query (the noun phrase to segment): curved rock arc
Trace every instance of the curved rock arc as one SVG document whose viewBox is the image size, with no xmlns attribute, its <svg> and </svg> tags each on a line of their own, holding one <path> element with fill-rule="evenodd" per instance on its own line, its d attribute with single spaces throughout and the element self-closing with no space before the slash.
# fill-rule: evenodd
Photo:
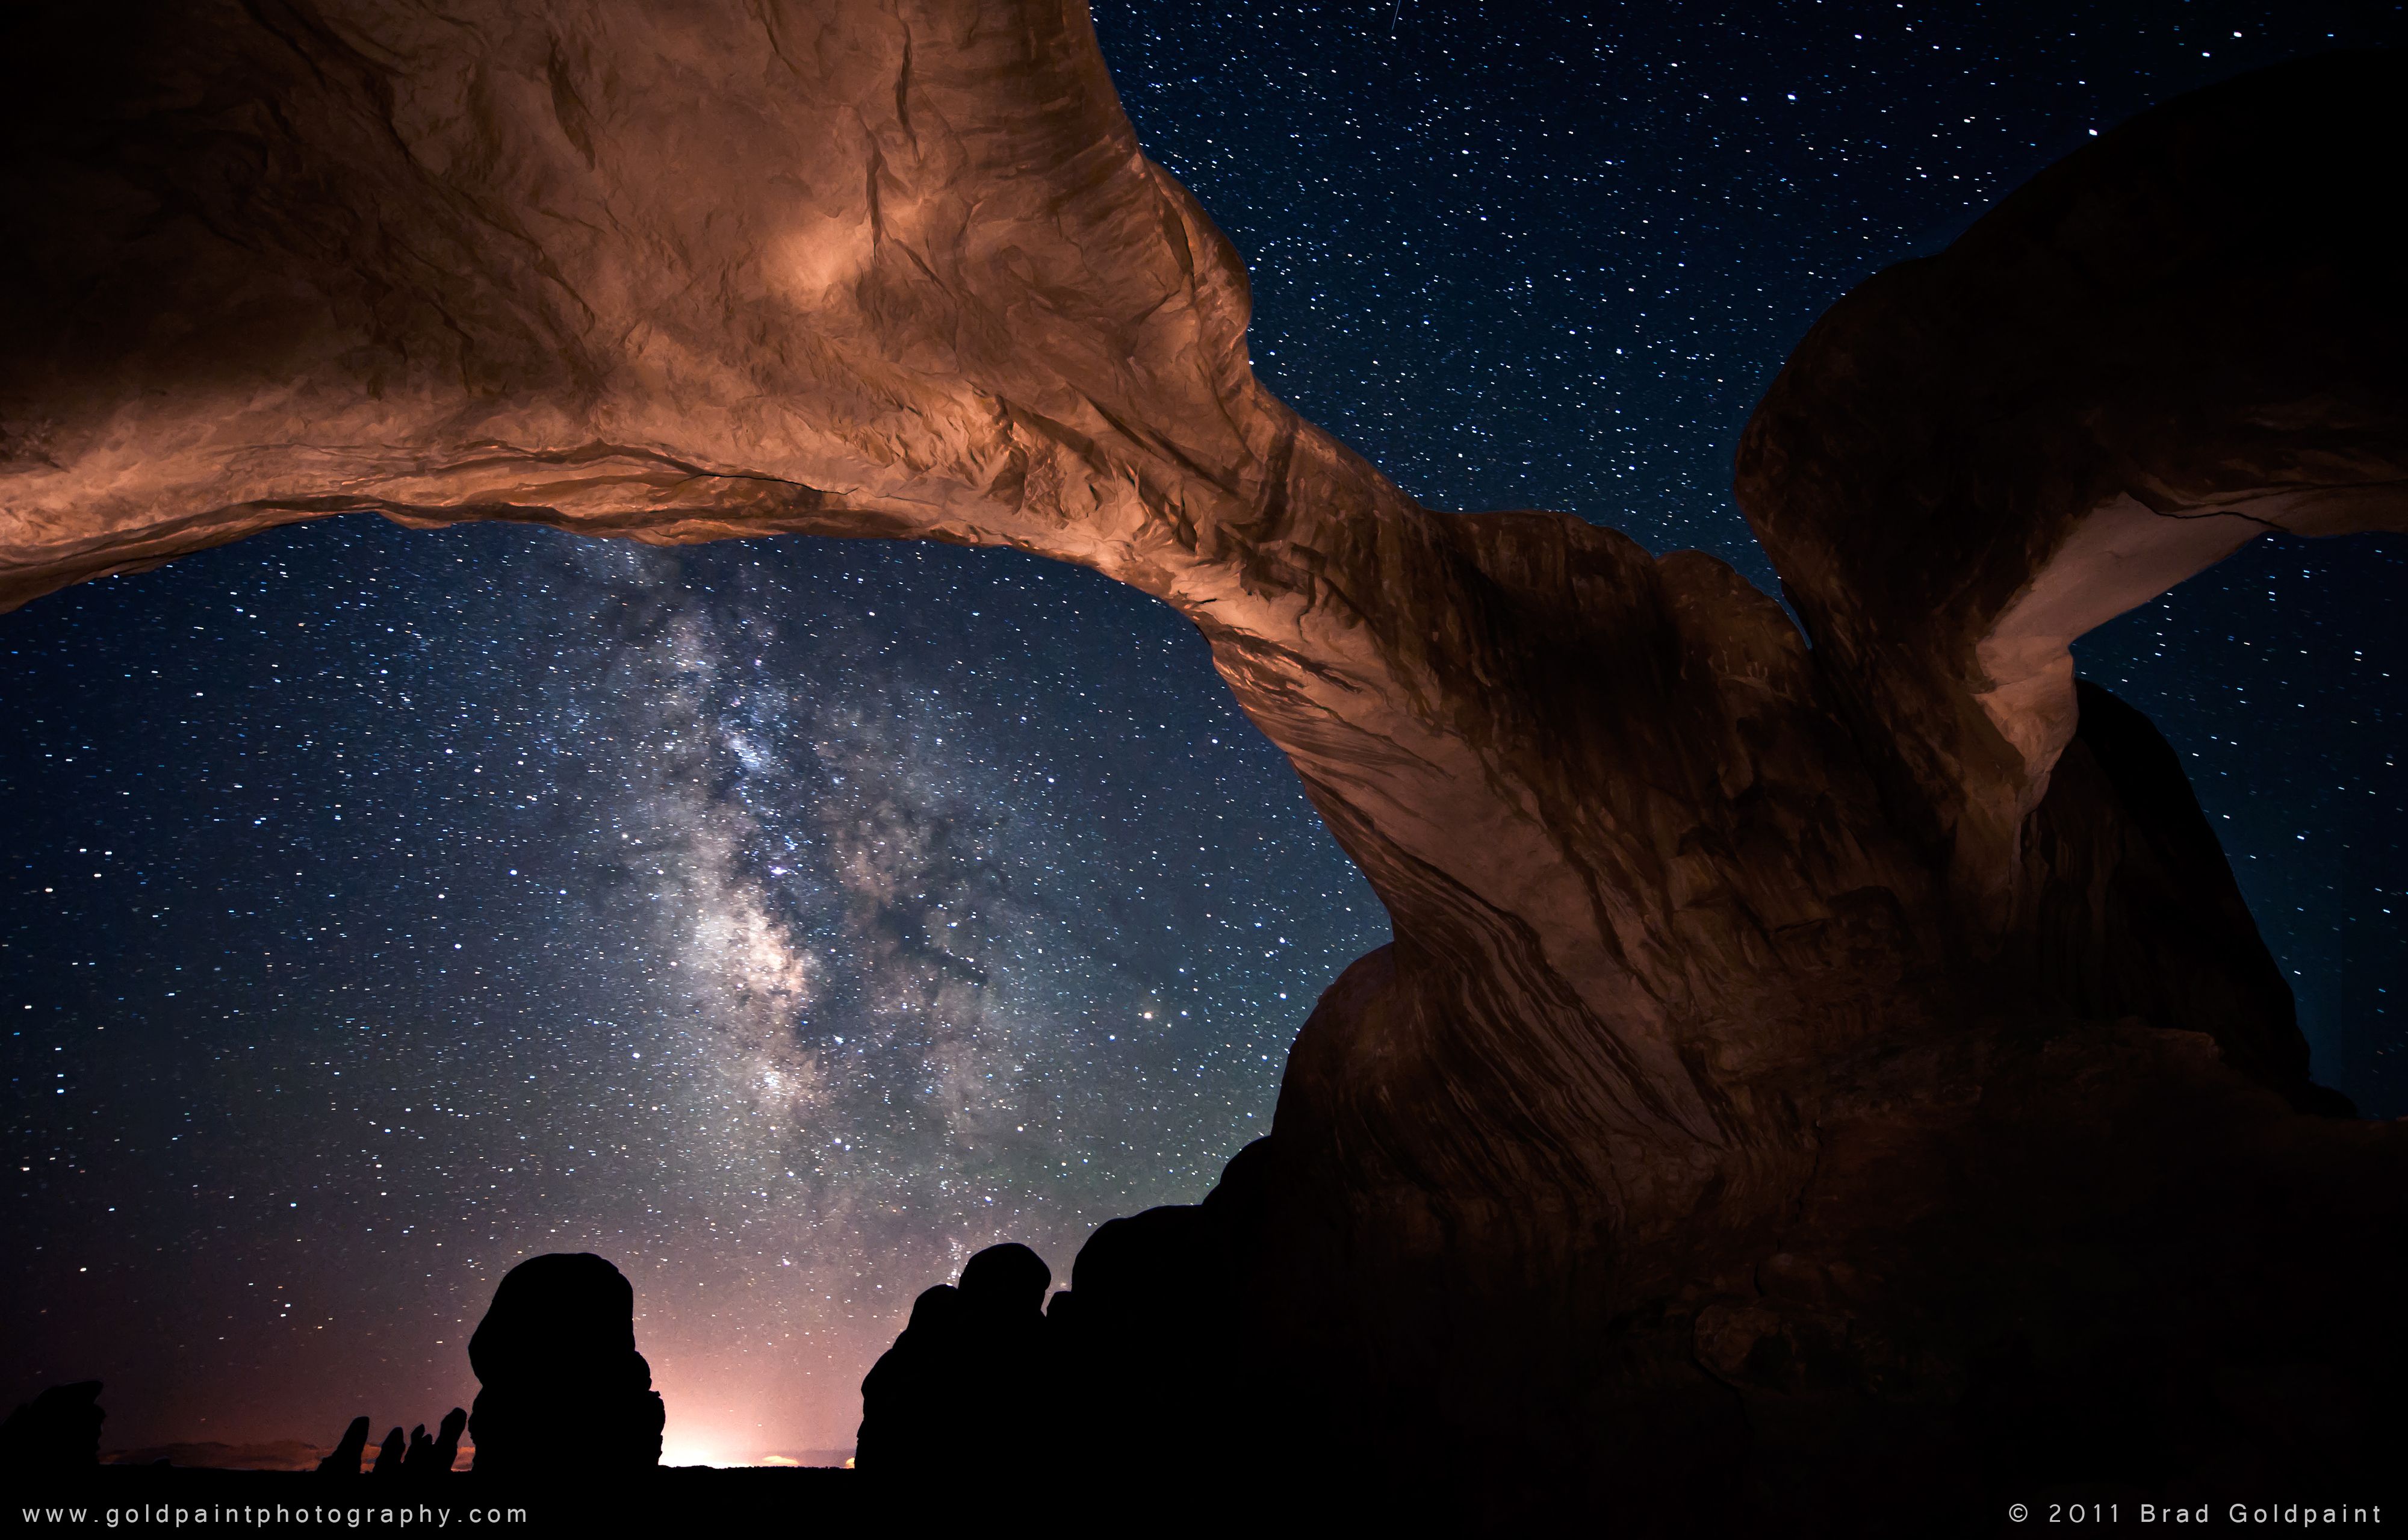
<svg viewBox="0 0 2408 1540">
<path fill-rule="evenodd" d="M 413 525 L 500 516 L 662 542 L 790 531 L 1004 544 L 1088 565 L 1168 600 L 1200 626 L 1240 701 L 1283 749 L 1396 916 L 1407 963 L 1427 954 L 1490 977 L 1469 996 L 1542 1021 L 1566 1115 L 1646 1147 L 1744 1143 L 1711 1061 L 1795 1058 L 1812 1044 L 1727 1041 L 1690 930 L 1779 964 L 1774 934 L 1831 922 L 1824 894 L 1911 889 L 1920 877 L 1884 844 L 1863 790 L 1787 752 L 1788 787 L 1750 743 L 1798 736 L 1814 687 L 1774 610 L 1691 556 L 1662 571 L 1629 540 L 1557 514 L 1434 514 L 1267 393 L 1245 366 L 1246 283 L 1233 250 L 1182 189 L 1140 155 L 1077 5 L 840 11 L 720 8 L 664 20 L 608 7 L 515 7 L 474 22 L 408 5 L 196 10 L 165 22 L 180 69 L 76 111 L 37 100 L 16 129 L 22 199 L 59 214 L 18 261 L 0 568 L 16 597 L 307 516 L 367 509 Z M 151 208 L 136 229 L 73 218 L 68 199 Z M 1764 819 L 1849 830 L 1794 855 Z M 1587 1159 L 1579 1182 L 1611 1194 L 1612 1171 Z M 104 297 L 124 307 L 108 331 L 86 315 Z M 1613 757 L 1644 759 L 1649 778 L 1615 774 Z M 1725 693 L 1715 654 L 1743 660 Z"/>
<path fill-rule="evenodd" d="M 1816 324 L 1756 410 L 1738 452 L 1738 495 L 1888 784 L 1995 943 L 2013 914 L 2017 831 L 2047 794 L 2050 770 L 2076 729 L 2071 641 L 2275 529 L 2310 537 L 2408 527 L 2408 390 L 2396 365 L 2408 340 L 2394 257 L 2403 232 L 2397 198 L 2372 190 L 2408 150 L 2408 127 L 2390 105 L 2403 66 L 2397 53 L 2370 51 L 2314 57 L 2243 77 L 2157 108 L 2041 174 L 1938 255 L 1896 266 L 1858 286 Z"/>
<path fill-rule="evenodd" d="M 1179 1231 L 1245 1300 L 1227 1356 L 1289 1386 L 1350 1455 L 1412 1467 L 1452 1437 L 1479 1446 L 1466 1481 L 1669 1491 L 1746 1424 L 1775 1452 L 1728 1503 L 1904 1461 L 1968 1490 L 1994 1383 L 2076 1403 L 2014 1352 L 2057 1353 L 2095 1317 L 2155 1344 L 2172 1329 L 2079 1269 L 2098 1233 L 2139 1213 L 2116 1265 L 2156 1288 L 2200 1265 L 2199 1205 L 2235 1196 L 2286 1245 L 2336 1187 L 2378 1191 L 2321 1244 L 2333 1267 L 2399 1280 L 2400 1140 L 2292 1115 L 2319 1106 L 2290 1007 L 2169 750 L 2105 699 L 2082 711 L 2064 645 L 2269 523 L 2310 534 L 2397 522 L 2404 413 L 2388 213 L 2335 202 L 2338 170 L 2284 187 L 2281 209 L 2323 220 L 2304 252 L 2276 216 L 2219 217 L 2334 132 L 2396 144 L 2397 58 L 2340 56 L 2251 77 L 2148 114 L 2043 176 L 1942 255 L 1875 277 L 1818 324 L 1766 397 L 1740 446 L 1739 494 L 1813 639 L 1724 566 L 1550 512 L 1435 512 L 1268 394 L 1247 366 L 1247 283 L 1230 243 L 1135 142 L 1077 0 L 692 7 L 267 0 L 156 9 L 129 42 L 73 7 L 14 14 L 0 200 L 30 216 L 0 263 L 0 602 L 338 511 L 424 525 L 504 517 L 663 543 L 791 532 L 1009 546 L 1091 567 L 1177 607 L 1391 913 L 1396 940 L 1332 985 L 1296 1043 L 1274 1130 Z M 2290 1287 L 2272 1263 L 2231 1285 L 2238 1322 Z M 2028 1254 L 2058 1268 L 2020 1308 L 1996 1285 Z M 2376 1325 L 2367 1363 L 2402 1362 L 2398 1328 Z"/>
</svg>

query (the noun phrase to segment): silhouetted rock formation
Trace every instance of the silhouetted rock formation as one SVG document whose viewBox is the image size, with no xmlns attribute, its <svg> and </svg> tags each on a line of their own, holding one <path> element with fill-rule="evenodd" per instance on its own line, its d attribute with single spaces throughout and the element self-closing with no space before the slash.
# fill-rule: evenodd
<svg viewBox="0 0 2408 1540">
<path fill-rule="evenodd" d="M 417 1477 L 450 1474 L 456 1462 L 460 1439 L 469 1418 L 466 1410 L 455 1407 L 443 1418 L 437 1433 L 430 1438 L 423 1424 L 416 1425 L 406 1437 L 397 1425 L 385 1437 L 369 1475 Z M 320 1475 L 361 1475 L 361 1460 L 371 1426 L 368 1417 L 354 1418 L 335 1449 L 315 1466 Z"/>
<path fill-rule="evenodd" d="M 899 1473 L 947 1480 L 1008 1476 L 1035 1469 L 1056 1452 L 1059 1437 L 1054 1390 L 1059 1375 L 1047 1346 L 1044 1302 L 1052 1270 L 1028 1246 L 1009 1243 L 983 1249 L 964 1267 L 959 1287 L 937 1285 L 917 1297 L 908 1327 L 863 1381 L 863 1415 L 853 1457 L 858 1468 L 886 1476 Z"/>
<path fill-rule="evenodd" d="M 450 1474 L 456 1461 L 461 1436 L 469 1417 L 466 1409 L 454 1407 L 442 1418 L 437 1436 L 423 1442 L 423 1425 L 414 1432 L 411 1447 L 404 1464 L 404 1474 L 415 1476 Z"/>
<path fill-rule="evenodd" d="M 2236 80 L 2136 119 L 2042 176 L 1941 255 L 1874 278 L 1824 318 L 1770 391 L 1741 444 L 1737 489 L 1808 630 L 1720 564 L 1540 511 L 1459 516 L 1423 508 L 1252 377 L 1239 259 L 1194 200 L 1140 153 L 1077 0 L 844 0 L 699 13 L 474 0 L 443 9 L 334 0 L 298 11 L 218 5 L 114 10 L 16 7 L 0 195 L 23 235 L 0 246 L 0 601 L 342 510 L 425 526 L 494 516 L 666 542 L 794 530 L 1010 546 L 1091 566 L 1178 607 L 1388 908 L 1396 937 L 1326 992 L 1294 1046 L 1271 1139 L 1233 1165 L 1205 1214 L 1117 1231 L 1058 1309 L 1096 1376 L 1090 1436 L 1118 1438 L 1100 1407 L 1171 1397 L 1114 1360 L 1247 1388 L 1254 1443 L 1311 1451 L 1311 1471 L 1606 1512 L 1627 1530 L 1911 1517 L 2110 1470 L 2167 1481 L 2318 1480 L 2400 1433 L 2404 1130 L 2325 1120 L 2281 984 L 2189 814 L 2179 768 L 2104 697 L 2076 692 L 2066 643 L 2264 529 L 2400 527 L 2408 468 L 2408 297 L 2381 169 L 2406 160 L 2399 58 L 2335 54 Z M 640 1370 L 580 1407 L 485 1374 L 478 1461 L 639 1427 Z M 2331 1438 L 2304 1435 L 2329 1404 L 2364 1409 Z"/>
<path fill-rule="evenodd" d="M 633 1288 L 611 1263 L 595 1255 L 582 1253 L 540 1255 L 518 1265 L 503 1279 L 469 1346 L 471 1363 L 482 1385 L 467 1424 L 474 1441 L 476 1472 L 521 1477 L 621 1475 L 658 1465 L 666 1413 L 633 1336 Z"/>
<path fill-rule="evenodd" d="M 354 1418 L 349 1425 L 336 1447 L 317 1467 L 318 1475 L 356 1475 L 362 1474 L 362 1461 L 371 1426 L 369 1418 L 363 1416 Z"/>
<path fill-rule="evenodd" d="M 406 1455 L 406 1441 L 402 1429 L 397 1426 L 391 1430 L 382 1442 L 370 1474 L 380 1476 L 400 1475 Z M 420 1434 L 423 1437 L 423 1428 L 421 1424 Z"/>
<path fill-rule="evenodd" d="M 106 1414 L 97 1402 L 104 1385 L 96 1380 L 49 1388 L 13 1410 L 0 1428 L 0 1472 L 26 1476 L 63 1474 L 98 1466 L 99 1439 Z"/>
<path fill-rule="evenodd" d="M 906 1329 L 871 1369 L 862 1385 L 863 1413 L 853 1456 L 857 1469 L 879 1472 L 944 1469 L 958 1457 L 958 1421 L 949 1399 L 954 1387 L 960 1299 L 952 1285 L 937 1285 L 917 1295 Z"/>
<path fill-rule="evenodd" d="M 1264 1440 L 1264 1432 L 1285 1424 L 1257 1405 L 1262 1383 L 1250 1368 L 1257 1350 L 1239 1338 L 1250 1318 L 1250 1288 L 1237 1266 L 1254 1250 L 1245 1199 L 1270 1145 L 1259 1140 L 1233 1160 L 1222 1182 L 1201 1206 L 1163 1206 L 1099 1226 L 1074 1260 L 1071 1288 L 1055 1296 L 1049 1316 L 1064 1401 L 1065 1449 L 1086 1481 L 1159 1479 L 1200 1463 L 1240 1466 L 1231 1485 L 1263 1479 L 1257 1461 L 1287 1460 Z"/>
<path fill-rule="evenodd" d="M 854 1459 L 861 1469 L 883 1475 L 1062 1477 L 1084 1490 L 1162 1480 L 1206 1464 L 1259 1458 L 1258 1383 L 1241 1368 L 1253 1356 L 1235 1335 L 1247 1315 L 1237 1260 L 1254 1251 L 1260 1177 L 1271 1154 L 1261 1140 L 1233 1161 L 1222 1184 L 1202 1205 L 1160 1207 L 1101 1225 L 1076 1258 L 1073 1283 L 1039 1313 L 1052 1272 L 1035 1253 L 1018 1244 L 990 1247 L 969 1260 L 959 1288 L 939 1285 L 918 1297 L 909 1326 L 863 1382 L 864 1414 Z M 1224 1490 L 1241 1491 L 1260 1477 L 1252 1472 L 1223 1480 Z"/>
<path fill-rule="evenodd" d="M 2018 833 L 2050 789 L 2052 767 L 2077 727 L 2070 641 L 2227 555 L 2271 526 L 2311 537 L 2401 525 L 2408 381 L 2394 365 L 2408 334 L 2394 260 L 2403 223 L 2397 199 L 2368 195 L 2369 170 L 2396 163 L 2404 131 L 2391 106 L 2404 73 L 2397 53 L 2332 53 L 2237 79 L 2159 107 L 2038 176 L 1938 256 L 1896 266 L 1856 287 L 1817 323 L 1757 407 L 1738 450 L 1738 497 L 1814 640 L 1819 669 L 1865 742 L 1896 814 L 1989 937 L 2014 929 Z"/>
<path fill-rule="evenodd" d="M 1051 1267 L 1030 1248 L 1018 1243 L 1004 1243 L 985 1248 L 973 1256 L 964 1267 L 958 1288 L 963 1302 L 969 1310 L 1000 1331 L 1034 1331 L 1033 1323 L 1041 1318 L 1052 1280 Z"/>
</svg>

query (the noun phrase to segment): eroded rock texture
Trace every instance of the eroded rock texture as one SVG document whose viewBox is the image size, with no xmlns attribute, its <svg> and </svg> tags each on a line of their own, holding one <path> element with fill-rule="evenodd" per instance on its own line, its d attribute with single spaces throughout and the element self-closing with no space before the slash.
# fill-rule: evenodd
<svg viewBox="0 0 2408 1540">
<path fill-rule="evenodd" d="M 2128 712 L 2075 695 L 2065 641 L 2219 556 L 2269 522 L 2314 534 L 2399 522 L 2401 301 L 2370 167 L 2400 165 L 2397 59 L 2334 57 L 2249 79 L 2143 117 L 2044 176 L 1942 256 L 1881 276 L 1834 309 L 1773 388 L 1742 446 L 1741 494 L 1815 640 L 1722 566 L 1547 512 L 1454 515 L 1424 509 L 1253 380 L 1238 260 L 1192 198 L 1140 154 L 1075 2 L 637 6 L 281 2 L 162 7 L 137 23 L 64 7 L 11 15 L 5 187 L 26 234 L 0 250 L 0 594 L 13 602 L 300 518 L 366 509 L 414 525 L 503 517 L 662 542 L 791 531 L 1010 545 L 1091 566 L 1178 607 L 1389 908 L 1397 939 L 1334 984 L 1296 1043 L 1275 1128 L 1190 1219 L 1157 1222 L 1074 1296 L 1163 1372 L 1244 1384 L 1256 1440 L 1297 1427 L 1319 1471 L 1393 1464 L 1485 1509 L 1581 1502 L 1635 1526 L 1971 1493 L 2105 1475 L 2175 1482 L 2307 1472 L 2385 1427 L 2372 1411 L 2319 1444 L 2300 1420 L 2398 1374 L 2398 1325 L 2300 1313 L 2307 1265 L 2379 1300 L 2401 1283 L 2397 1132 L 2322 1120 L 2290 1009 L 2170 754 Z"/>
</svg>

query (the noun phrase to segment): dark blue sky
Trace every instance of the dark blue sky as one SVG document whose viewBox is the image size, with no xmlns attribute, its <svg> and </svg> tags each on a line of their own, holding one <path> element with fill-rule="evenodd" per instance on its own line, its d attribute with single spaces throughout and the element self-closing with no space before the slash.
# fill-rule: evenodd
<svg viewBox="0 0 2408 1540">
<path fill-rule="evenodd" d="M 1285 1048 L 1320 986 L 1385 935 L 1385 919 L 1210 670 L 1199 638 L 1160 605 L 1088 574 L 1007 554 L 791 540 L 660 553 L 497 526 L 426 535 L 345 518 L 56 596 L 0 620 L 0 1012 L 9 1018 L 0 1132 L 11 1175 L 0 1397 L 94 1374 L 110 1381 L 110 1442 L 333 1435 L 353 1413 L 427 1422 L 474 1391 L 461 1346 L 500 1272 L 531 1250 L 596 1248 L 629 1271 L 680 1457 L 828 1447 L 849 1442 L 857 1381 L 918 1289 L 994 1238 L 1031 1241 L 1060 1272 L 1102 1217 L 1198 1195 L 1269 1115 Z M 1864 275 L 1937 245 L 2086 135 L 2190 86 L 2315 48 L 2399 36 L 2398 7 L 1776 6 L 1749 11 L 1437 7 L 1104 5 L 1096 25 L 1143 141 L 1231 233 L 1254 275 L 1256 367 L 1274 387 L 1435 506 L 1567 508 L 1665 550 L 1695 545 L 1771 583 L 1728 497 L 1730 452 L 1749 408 L 1812 319 Z M 2402 977 L 2402 657 L 2381 615 L 2402 573 L 2399 542 L 2258 545 L 2084 644 L 2084 669 L 2150 712 L 2184 752 L 2262 923 L 2299 987 L 2320 1076 L 2385 1115 L 2408 1111 L 2388 995 Z"/>
</svg>

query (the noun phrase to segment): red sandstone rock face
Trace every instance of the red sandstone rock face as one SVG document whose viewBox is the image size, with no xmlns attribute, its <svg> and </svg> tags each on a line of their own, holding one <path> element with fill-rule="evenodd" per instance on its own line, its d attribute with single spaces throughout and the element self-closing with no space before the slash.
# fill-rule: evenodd
<svg viewBox="0 0 2408 1540">
<path fill-rule="evenodd" d="M 2373 201 L 2302 166 L 2352 136 L 2381 165 L 2396 60 L 2329 60 L 2238 82 L 2141 120 L 2038 180 L 1942 256 L 1872 280 L 1811 335 L 1747 431 L 1739 488 L 1816 642 L 1726 569 L 1551 513 L 1434 513 L 1262 390 L 1246 366 L 1244 275 L 1202 210 L 1139 151 L 1075 3 L 644 7 L 341 3 L 165 7 L 136 29 L 68 17 L 15 46 L 1 196 L 32 234 L 0 252 L 0 597 L 13 602 L 304 517 L 368 509 L 414 525 L 502 517 L 663 542 L 791 531 L 1010 545 L 1091 566 L 1180 608 L 1391 911 L 1397 941 L 1333 986 L 1296 1045 L 1273 1135 L 1197 1222 L 1268 1357 L 1340 1448 L 1478 1447 L 1498 1490 L 1609 1484 L 1629 1513 L 1705 1468 L 1731 1502 L 1766 1502 L 1911 1457 L 1947 1492 L 1991 1480 L 1971 1450 L 2027 1396 L 2099 1400 L 2069 1321 L 2106 1322 L 2180 1356 L 2280 1305 L 2293 1272 L 2241 1268 L 2216 1307 L 2175 1329 L 2149 1305 L 2203 1263 L 2219 1203 L 2320 1214 L 2311 1196 L 2376 1184 L 2327 1248 L 2377 1297 L 2397 1279 L 2400 1140 L 2293 1116 L 2315 1099 L 2284 990 L 2169 754 L 2109 708 L 2076 713 L 2065 641 L 2228 551 L 2261 519 L 2315 534 L 2398 517 L 2401 306 Z M 2276 1365 L 2335 1362 L 2337 1337 L 2257 1353 Z M 2348 1351 L 2398 1364 L 2395 1327 Z"/>
</svg>

